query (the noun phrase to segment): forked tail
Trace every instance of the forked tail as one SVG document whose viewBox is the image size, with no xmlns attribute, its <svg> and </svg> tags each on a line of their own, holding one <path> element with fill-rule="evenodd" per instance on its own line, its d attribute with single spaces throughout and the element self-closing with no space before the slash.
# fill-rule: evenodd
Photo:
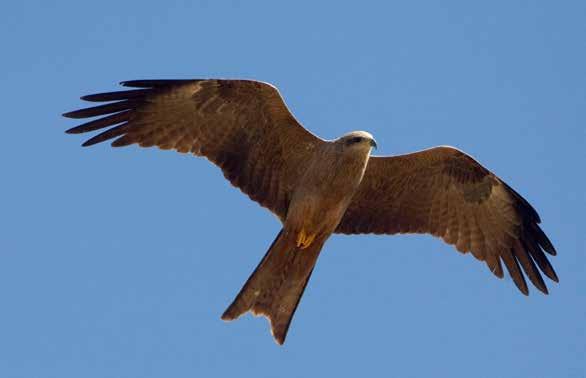
<svg viewBox="0 0 586 378">
<path fill-rule="evenodd" d="M 222 315 L 222 319 L 227 321 L 234 320 L 250 310 L 254 315 L 263 315 L 270 321 L 272 334 L 278 344 L 283 344 L 291 321 L 311 274 L 323 245 L 323 241 L 315 240 L 307 249 L 300 249 L 296 247 L 295 239 L 281 230 L 263 258 L 232 303 Z"/>
</svg>

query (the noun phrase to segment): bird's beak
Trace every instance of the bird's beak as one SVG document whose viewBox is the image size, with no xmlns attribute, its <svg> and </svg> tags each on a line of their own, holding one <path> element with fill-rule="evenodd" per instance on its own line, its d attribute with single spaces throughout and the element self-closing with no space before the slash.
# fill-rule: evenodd
<svg viewBox="0 0 586 378">
<path fill-rule="evenodd" d="M 375 140 L 373 139 L 371 139 L 370 142 L 371 147 L 375 149 L 377 149 L 377 144 Z"/>
</svg>

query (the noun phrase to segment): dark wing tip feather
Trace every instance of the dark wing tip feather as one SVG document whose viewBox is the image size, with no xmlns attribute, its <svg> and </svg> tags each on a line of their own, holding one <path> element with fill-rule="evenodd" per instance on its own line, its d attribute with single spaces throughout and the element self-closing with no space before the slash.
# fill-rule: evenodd
<svg viewBox="0 0 586 378">
<path fill-rule="evenodd" d="M 76 111 L 65 112 L 67 113 L 62 113 L 62 116 L 66 118 L 74 118 L 72 119 L 79 118 L 75 116 L 78 111 L 79 110 L 74 110 Z"/>
<path fill-rule="evenodd" d="M 78 126 L 66 130 L 66 133 L 71 134 L 78 134 L 101 129 L 102 128 L 115 125 L 119 123 L 125 122 L 129 120 L 131 114 L 131 110 L 127 110 L 121 112 L 115 113 L 111 115 L 88 122 Z"/>
<path fill-rule="evenodd" d="M 557 255 L 557 251 L 549 239 L 545 234 L 541 228 L 535 223 L 531 225 L 532 231 L 532 235 L 537 241 L 542 248 L 548 253 L 553 256 Z"/>
<path fill-rule="evenodd" d="M 122 147 L 130 145 L 137 142 L 135 139 L 128 135 L 123 135 L 113 141 L 111 144 L 112 147 Z"/>
<path fill-rule="evenodd" d="M 539 215 L 535 209 L 527 200 L 511 187 L 503 181 L 500 181 L 513 196 L 518 202 L 520 209 L 523 213 L 523 216 L 527 216 L 532 219 L 537 223 L 541 223 L 541 219 Z"/>
<path fill-rule="evenodd" d="M 128 131 L 129 126 L 128 122 L 109 129 L 91 138 L 82 144 L 83 147 L 91 146 L 92 145 L 111 139 L 122 135 Z"/>
<path fill-rule="evenodd" d="M 524 229 L 522 237 L 522 242 L 530 247 L 530 251 L 537 253 L 542 250 L 553 256 L 557 255 L 557 252 L 552 243 L 539 225 L 540 221 L 539 215 L 537 213 L 521 196 L 515 193 L 517 197 L 521 200 L 518 204 L 517 210 L 518 209 L 523 220 L 523 227 Z M 543 259 L 548 260 L 543 255 Z"/>
<path fill-rule="evenodd" d="M 555 282 L 559 282 L 557 275 L 548 260 L 541 247 L 525 232 L 523 236 L 520 240 L 524 250 L 529 254 L 531 258 L 537 265 L 542 272 L 550 279 Z"/>
<path fill-rule="evenodd" d="M 69 118 L 77 119 L 94 117 L 96 116 L 109 115 L 110 113 L 114 113 L 126 110 L 132 109 L 141 104 L 142 104 L 142 101 L 136 100 L 123 100 L 125 101 L 120 101 L 77 110 L 69 112 L 63 114 L 64 117 Z"/>
<path fill-rule="evenodd" d="M 118 84 L 126 87 L 145 88 L 154 88 L 172 85 L 181 84 L 192 82 L 200 81 L 201 80 L 187 79 L 179 79 L 181 80 L 173 79 L 164 79 L 160 80 L 137 80 L 123 81 Z"/>
<path fill-rule="evenodd" d="M 522 268 L 526 276 L 528 277 L 535 287 L 545 294 L 548 294 L 548 290 L 546 285 L 539 271 L 535 265 L 535 263 L 531 257 L 530 252 L 526 249 L 526 245 L 520 241 L 516 241 L 512 248 L 512 252 L 514 256 Z"/>
<path fill-rule="evenodd" d="M 548 289 L 541 275 L 540 271 L 554 282 L 559 282 L 557 275 L 548 260 L 544 252 L 546 252 L 551 255 L 556 255 L 557 253 L 553 245 L 538 224 L 542 222 L 536 210 L 518 193 L 506 184 L 504 184 L 513 197 L 516 201 L 516 209 L 522 221 L 522 229 L 514 246 L 511 251 L 514 260 L 521 264 L 525 273 L 536 288 L 548 295 Z"/>
<path fill-rule="evenodd" d="M 512 249 L 506 253 L 502 253 L 500 257 L 507 269 L 513 281 L 519 290 L 525 295 L 529 295 L 529 291 L 523 274 L 519 265 L 519 263 L 514 253 L 513 249 Z"/>
<path fill-rule="evenodd" d="M 64 113 L 63 116 L 67 118 L 79 119 L 96 117 L 100 117 L 64 131 L 69 134 L 77 134 L 104 129 L 106 130 L 84 142 L 82 146 L 87 147 L 121 135 L 128 131 L 128 124 L 137 108 L 145 103 L 147 97 L 164 84 L 169 85 L 180 81 L 174 80 L 143 80 L 141 81 L 134 81 L 122 82 L 128 86 L 135 86 L 141 89 L 99 93 L 82 96 L 80 99 L 91 102 L 104 102 L 104 104 L 76 110 Z"/>
<path fill-rule="evenodd" d="M 156 94 L 159 90 L 169 86 L 188 83 L 202 80 L 138 80 L 124 81 L 119 84 L 128 87 L 140 88 L 130 90 L 99 93 L 82 96 L 80 99 L 91 102 L 106 102 L 105 104 L 79 109 L 61 114 L 65 118 L 79 119 L 95 117 L 103 117 L 66 130 L 65 132 L 69 134 L 78 134 L 101 129 L 129 121 L 134 110 L 141 105 L 143 105 L 148 96 L 152 94 Z M 86 141 L 82 146 L 89 146 L 117 136 L 116 131 L 109 131 L 111 130 L 120 130 L 115 127 Z M 112 145 L 118 146 L 130 144 L 124 139 L 118 138 L 122 140 Z"/>
<path fill-rule="evenodd" d="M 135 90 L 120 91 L 99 93 L 95 94 L 85 95 L 81 97 L 82 100 L 92 102 L 99 102 L 114 101 L 131 99 L 136 98 L 141 98 L 149 93 L 150 89 L 133 89 Z"/>
</svg>

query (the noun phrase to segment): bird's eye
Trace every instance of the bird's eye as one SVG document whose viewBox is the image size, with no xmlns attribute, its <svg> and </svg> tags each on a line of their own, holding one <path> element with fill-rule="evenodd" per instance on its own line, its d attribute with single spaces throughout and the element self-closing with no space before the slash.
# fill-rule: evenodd
<svg viewBox="0 0 586 378">
<path fill-rule="evenodd" d="M 364 139 L 361 137 L 354 137 L 350 139 L 345 143 L 348 145 L 350 145 L 361 142 Z"/>
</svg>

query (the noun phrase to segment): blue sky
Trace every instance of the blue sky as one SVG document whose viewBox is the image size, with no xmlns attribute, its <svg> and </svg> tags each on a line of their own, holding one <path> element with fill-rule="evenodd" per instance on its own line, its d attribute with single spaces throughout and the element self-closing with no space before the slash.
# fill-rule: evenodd
<svg viewBox="0 0 586 378">
<path fill-rule="evenodd" d="M 194 377 L 239 375 L 263 377 L 348 376 L 427 377 L 586 377 L 586 245 L 584 233 L 586 140 L 586 4 L 581 1 L 549 2 L 509 1 L 484 2 L 426 1 L 376 3 L 221 1 L 116 2 L 23 1 L 4 4 L 0 16 L 0 72 L 3 131 L 0 153 L 2 171 L 0 231 L 0 377 Z M 117 89 L 117 81 L 144 78 L 200 78 L 204 77 L 251 78 L 275 83 L 298 119 L 320 137 L 333 138 L 353 129 L 369 130 L 377 139 L 380 154 L 398 154 L 446 143 L 467 151 L 526 197 L 542 215 L 543 227 L 560 253 L 551 260 L 560 278 L 560 285 L 551 283 L 549 297 L 533 290 L 528 298 L 520 294 L 508 277 L 498 281 L 480 262 L 429 236 L 333 236 L 325 247 L 283 347 L 272 342 L 266 320 L 248 316 L 228 324 L 219 319 L 280 228 L 277 219 L 227 184 L 218 169 L 202 159 L 151 149 L 80 148 L 82 138 L 62 133 L 76 124 L 59 116 L 82 105 L 80 95 Z"/>
</svg>

